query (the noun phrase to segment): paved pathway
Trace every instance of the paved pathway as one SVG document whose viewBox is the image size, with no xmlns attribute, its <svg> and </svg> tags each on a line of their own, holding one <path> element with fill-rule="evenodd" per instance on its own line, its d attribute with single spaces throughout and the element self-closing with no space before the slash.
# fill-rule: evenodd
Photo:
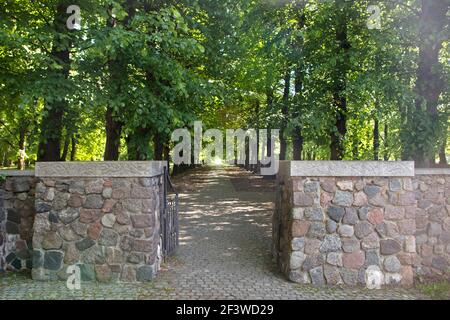
<svg viewBox="0 0 450 320">
<path fill-rule="evenodd" d="M 273 209 L 274 191 L 272 183 L 251 175 L 240 169 L 229 167 L 214 170 L 198 169 L 176 179 L 176 183 L 181 190 L 180 246 L 177 256 L 166 264 L 154 283 L 137 285 L 91 284 L 84 284 L 81 291 L 69 292 L 62 283 L 54 284 L 33 282 L 25 276 L 9 276 L 0 278 L 0 299 L 29 298 L 124 299 L 418 299 L 423 297 L 417 291 L 398 289 L 393 290 L 371 291 L 363 289 L 335 288 L 314 288 L 310 286 L 301 286 L 287 281 L 277 271 L 270 254 L 271 234 L 271 216 Z"/>
</svg>

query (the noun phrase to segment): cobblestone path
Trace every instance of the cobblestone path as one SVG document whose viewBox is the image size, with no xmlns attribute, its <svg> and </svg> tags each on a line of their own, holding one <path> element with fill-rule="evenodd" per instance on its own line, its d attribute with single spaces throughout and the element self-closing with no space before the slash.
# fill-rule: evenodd
<svg viewBox="0 0 450 320">
<path fill-rule="evenodd" d="M 253 176 L 240 169 L 229 167 L 211 170 L 205 168 L 196 170 L 176 179 L 175 183 L 181 191 L 180 200 L 180 247 L 176 256 L 163 265 L 163 269 L 152 284 L 83 284 L 81 291 L 69 291 L 63 283 L 40 283 L 31 281 L 26 275 L 9 275 L 0 277 L 0 299 L 192 299 L 421 299 L 426 298 L 413 289 L 393 289 L 377 291 L 369 291 L 363 288 L 316 288 L 290 283 L 277 271 L 270 254 L 271 234 L 271 215 L 273 210 L 274 192 L 273 182 Z"/>
</svg>

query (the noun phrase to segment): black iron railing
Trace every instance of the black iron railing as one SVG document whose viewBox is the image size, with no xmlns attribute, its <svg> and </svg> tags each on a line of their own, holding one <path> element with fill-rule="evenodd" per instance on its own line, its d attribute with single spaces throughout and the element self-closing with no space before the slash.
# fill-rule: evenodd
<svg viewBox="0 0 450 320">
<path fill-rule="evenodd" d="M 174 187 L 170 179 L 168 170 L 165 166 L 164 171 L 164 182 L 163 186 L 164 192 L 163 208 L 160 219 L 161 227 L 161 231 L 162 253 L 164 260 L 169 257 L 175 254 L 179 244 L 179 196 Z"/>
</svg>

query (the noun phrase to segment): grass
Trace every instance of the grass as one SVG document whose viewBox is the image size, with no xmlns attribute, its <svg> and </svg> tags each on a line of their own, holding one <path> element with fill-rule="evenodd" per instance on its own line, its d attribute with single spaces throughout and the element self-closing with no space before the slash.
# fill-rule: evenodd
<svg viewBox="0 0 450 320">
<path fill-rule="evenodd" d="M 82 285 L 81 290 L 70 291 L 66 289 L 63 281 L 55 282 L 47 282 L 37 283 L 31 279 L 29 274 L 25 272 L 15 273 L 12 272 L 0 273 L 0 292 L 4 289 L 11 289 L 20 291 L 18 298 L 23 299 L 40 300 L 77 299 L 85 299 L 89 300 L 102 299 L 135 299 L 140 300 L 160 298 L 170 295 L 175 289 L 168 284 L 158 284 L 153 281 L 151 282 L 130 284 L 90 282 Z M 27 292 L 23 293 L 23 288 L 29 285 L 31 285 L 31 291 L 29 287 Z"/>
<path fill-rule="evenodd" d="M 444 281 L 430 283 L 418 284 L 418 289 L 424 294 L 430 297 L 435 300 L 450 300 L 450 281 L 446 280 Z"/>
</svg>

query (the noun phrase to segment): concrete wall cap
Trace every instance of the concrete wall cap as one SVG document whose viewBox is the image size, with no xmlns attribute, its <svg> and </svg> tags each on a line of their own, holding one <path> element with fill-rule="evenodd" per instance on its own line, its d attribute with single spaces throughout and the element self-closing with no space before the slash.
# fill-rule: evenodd
<svg viewBox="0 0 450 320">
<path fill-rule="evenodd" d="M 414 177 L 414 162 L 404 161 L 393 162 L 377 161 L 280 161 L 280 170 L 279 175 L 283 176 L 288 175 L 292 177 Z"/>
<path fill-rule="evenodd" d="M 415 174 L 418 175 L 450 175 L 450 168 L 418 168 L 415 170 Z"/>
<path fill-rule="evenodd" d="M 35 173 L 35 171 L 33 170 L 0 170 L 0 174 L 1 176 L 12 177 L 34 177 Z"/>
<path fill-rule="evenodd" d="M 104 162 L 37 162 L 35 168 L 36 177 L 119 177 L 127 178 L 131 177 L 151 177 L 161 175 L 165 166 L 167 166 L 167 162 L 163 161 L 106 161 Z"/>
</svg>

